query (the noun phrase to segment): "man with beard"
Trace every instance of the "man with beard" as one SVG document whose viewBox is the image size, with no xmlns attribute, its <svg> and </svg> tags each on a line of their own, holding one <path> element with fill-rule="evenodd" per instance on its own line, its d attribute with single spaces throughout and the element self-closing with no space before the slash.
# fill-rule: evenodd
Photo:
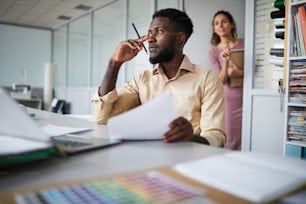
<svg viewBox="0 0 306 204">
<path fill-rule="evenodd" d="M 185 44 L 193 31 L 193 25 L 191 20 L 186 13 L 175 9 L 162 9 L 153 14 L 152 20 L 148 30 L 148 34 L 138 39 L 132 39 L 121 42 L 113 54 L 110 60 L 102 83 L 93 99 L 96 106 L 94 114 L 95 121 L 99 124 L 106 124 L 109 117 L 113 116 L 131 109 L 147 102 L 168 91 L 172 93 L 174 100 L 175 109 L 178 117 L 169 124 L 169 131 L 164 134 L 163 140 L 167 143 L 181 141 L 193 141 L 209 145 L 222 147 L 225 143 L 224 118 L 224 99 L 223 86 L 216 74 L 208 69 L 200 67 L 191 63 L 187 56 L 183 54 L 183 49 Z M 117 91 L 115 86 L 120 68 L 123 63 L 132 59 L 142 50 L 144 41 L 148 41 L 150 56 L 149 60 L 152 64 L 156 64 L 154 69 L 147 70 L 134 77 L 123 85 L 121 89 Z"/>
</svg>

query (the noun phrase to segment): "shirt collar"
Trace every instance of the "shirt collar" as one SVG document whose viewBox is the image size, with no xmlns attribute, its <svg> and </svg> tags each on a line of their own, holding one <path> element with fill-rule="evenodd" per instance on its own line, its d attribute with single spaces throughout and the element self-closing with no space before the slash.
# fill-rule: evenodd
<svg viewBox="0 0 306 204">
<path fill-rule="evenodd" d="M 192 63 L 191 63 L 189 59 L 185 54 L 182 62 L 179 68 L 179 70 L 185 70 L 189 72 L 194 72 L 194 67 Z M 158 73 L 163 73 L 162 66 L 159 64 L 158 64 L 154 67 L 153 71 L 153 75 L 160 74 Z"/>
</svg>

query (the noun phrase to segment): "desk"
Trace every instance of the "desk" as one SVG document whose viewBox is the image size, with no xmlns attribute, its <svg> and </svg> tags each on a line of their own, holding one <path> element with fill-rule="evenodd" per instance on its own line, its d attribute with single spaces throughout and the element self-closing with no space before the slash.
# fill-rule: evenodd
<svg viewBox="0 0 306 204">
<path fill-rule="evenodd" d="M 114 146 L 82 153 L 75 155 L 66 157 L 53 158 L 26 164 L 0 172 L 0 191 L 16 189 L 17 188 L 30 187 L 52 183 L 77 180 L 95 177 L 100 177 L 114 175 L 138 170 L 154 168 L 162 166 L 171 166 L 178 163 L 208 156 L 215 154 L 221 154 L 227 152 L 227 150 L 190 142 L 186 142 L 166 144 L 161 141 L 139 141 L 135 142 L 124 142 Z M 28 112 L 35 114 L 34 118 L 40 126 L 48 124 L 61 125 L 75 127 L 88 127 L 93 128 L 93 131 L 84 133 L 90 137 L 108 137 L 107 131 L 107 127 L 103 125 L 97 125 L 90 121 L 74 118 L 67 116 L 44 111 L 36 109 L 28 108 Z"/>
</svg>

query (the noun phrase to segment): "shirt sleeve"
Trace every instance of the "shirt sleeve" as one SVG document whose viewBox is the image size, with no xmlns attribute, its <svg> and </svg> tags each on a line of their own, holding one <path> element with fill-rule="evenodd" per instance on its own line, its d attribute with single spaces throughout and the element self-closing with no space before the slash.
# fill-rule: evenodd
<svg viewBox="0 0 306 204">
<path fill-rule="evenodd" d="M 207 79 L 208 80 L 205 87 L 204 97 L 202 98 L 201 113 L 200 125 L 201 129 L 201 133 L 200 135 L 206 138 L 210 144 L 210 145 L 214 146 L 223 147 L 225 144 L 226 138 L 225 129 L 224 94 L 224 89 L 222 84 L 215 73 L 210 72 Z"/>
<path fill-rule="evenodd" d="M 139 105 L 140 104 L 136 80 L 134 79 L 133 79 L 128 82 L 124 84 L 120 90 L 118 91 L 115 89 L 111 91 L 105 95 L 101 97 L 99 95 L 97 89 L 93 96 L 91 101 L 94 103 L 94 121 L 98 124 L 106 124 L 109 118 L 113 116 L 121 113 L 131 109 Z"/>
</svg>

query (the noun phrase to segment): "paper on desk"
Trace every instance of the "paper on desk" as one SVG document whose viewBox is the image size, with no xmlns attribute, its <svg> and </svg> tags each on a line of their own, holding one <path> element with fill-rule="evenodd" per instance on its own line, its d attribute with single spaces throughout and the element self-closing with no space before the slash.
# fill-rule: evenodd
<svg viewBox="0 0 306 204">
<path fill-rule="evenodd" d="M 47 135 L 52 137 L 53 136 L 58 136 L 68 134 L 75 133 L 79 133 L 84 131 L 91 130 L 91 128 L 75 127 L 58 126 L 51 124 L 47 124 L 49 125 L 42 126 L 41 128 Z"/>
<path fill-rule="evenodd" d="M 48 148 L 52 146 L 52 143 L 50 142 L 45 142 L 30 140 L 26 138 L 11 137 L 0 135 L 0 156 L 5 155 L 16 154 L 35 150 L 44 149 Z"/>
<path fill-rule="evenodd" d="M 116 116 L 109 118 L 109 119 L 107 124 L 110 138 L 114 139 L 131 140 L 155 140 L 162 139 L 163 134 L 168 131 L 168 124 L 176 118 L 173 102 L 172 95 L 170 92 L 168 92 L 149 102 L 131 110 Z"/>
<path fill-rule="evenodd" d="M 253 152 L 230 152 L 223 155 L 217 155 L 192 161 L 175 164 L 174 169 L 183 175 L 207 185 L 210 185 L 218 189 L 251 201 L 255 203 L 266 203 L 291 191 L 306 183 L 306 176 L 305 172 L 306 166 L 306 162 L 302 160 L 290 158 L 287 158 L 275 155 Z"/>
</svg>

